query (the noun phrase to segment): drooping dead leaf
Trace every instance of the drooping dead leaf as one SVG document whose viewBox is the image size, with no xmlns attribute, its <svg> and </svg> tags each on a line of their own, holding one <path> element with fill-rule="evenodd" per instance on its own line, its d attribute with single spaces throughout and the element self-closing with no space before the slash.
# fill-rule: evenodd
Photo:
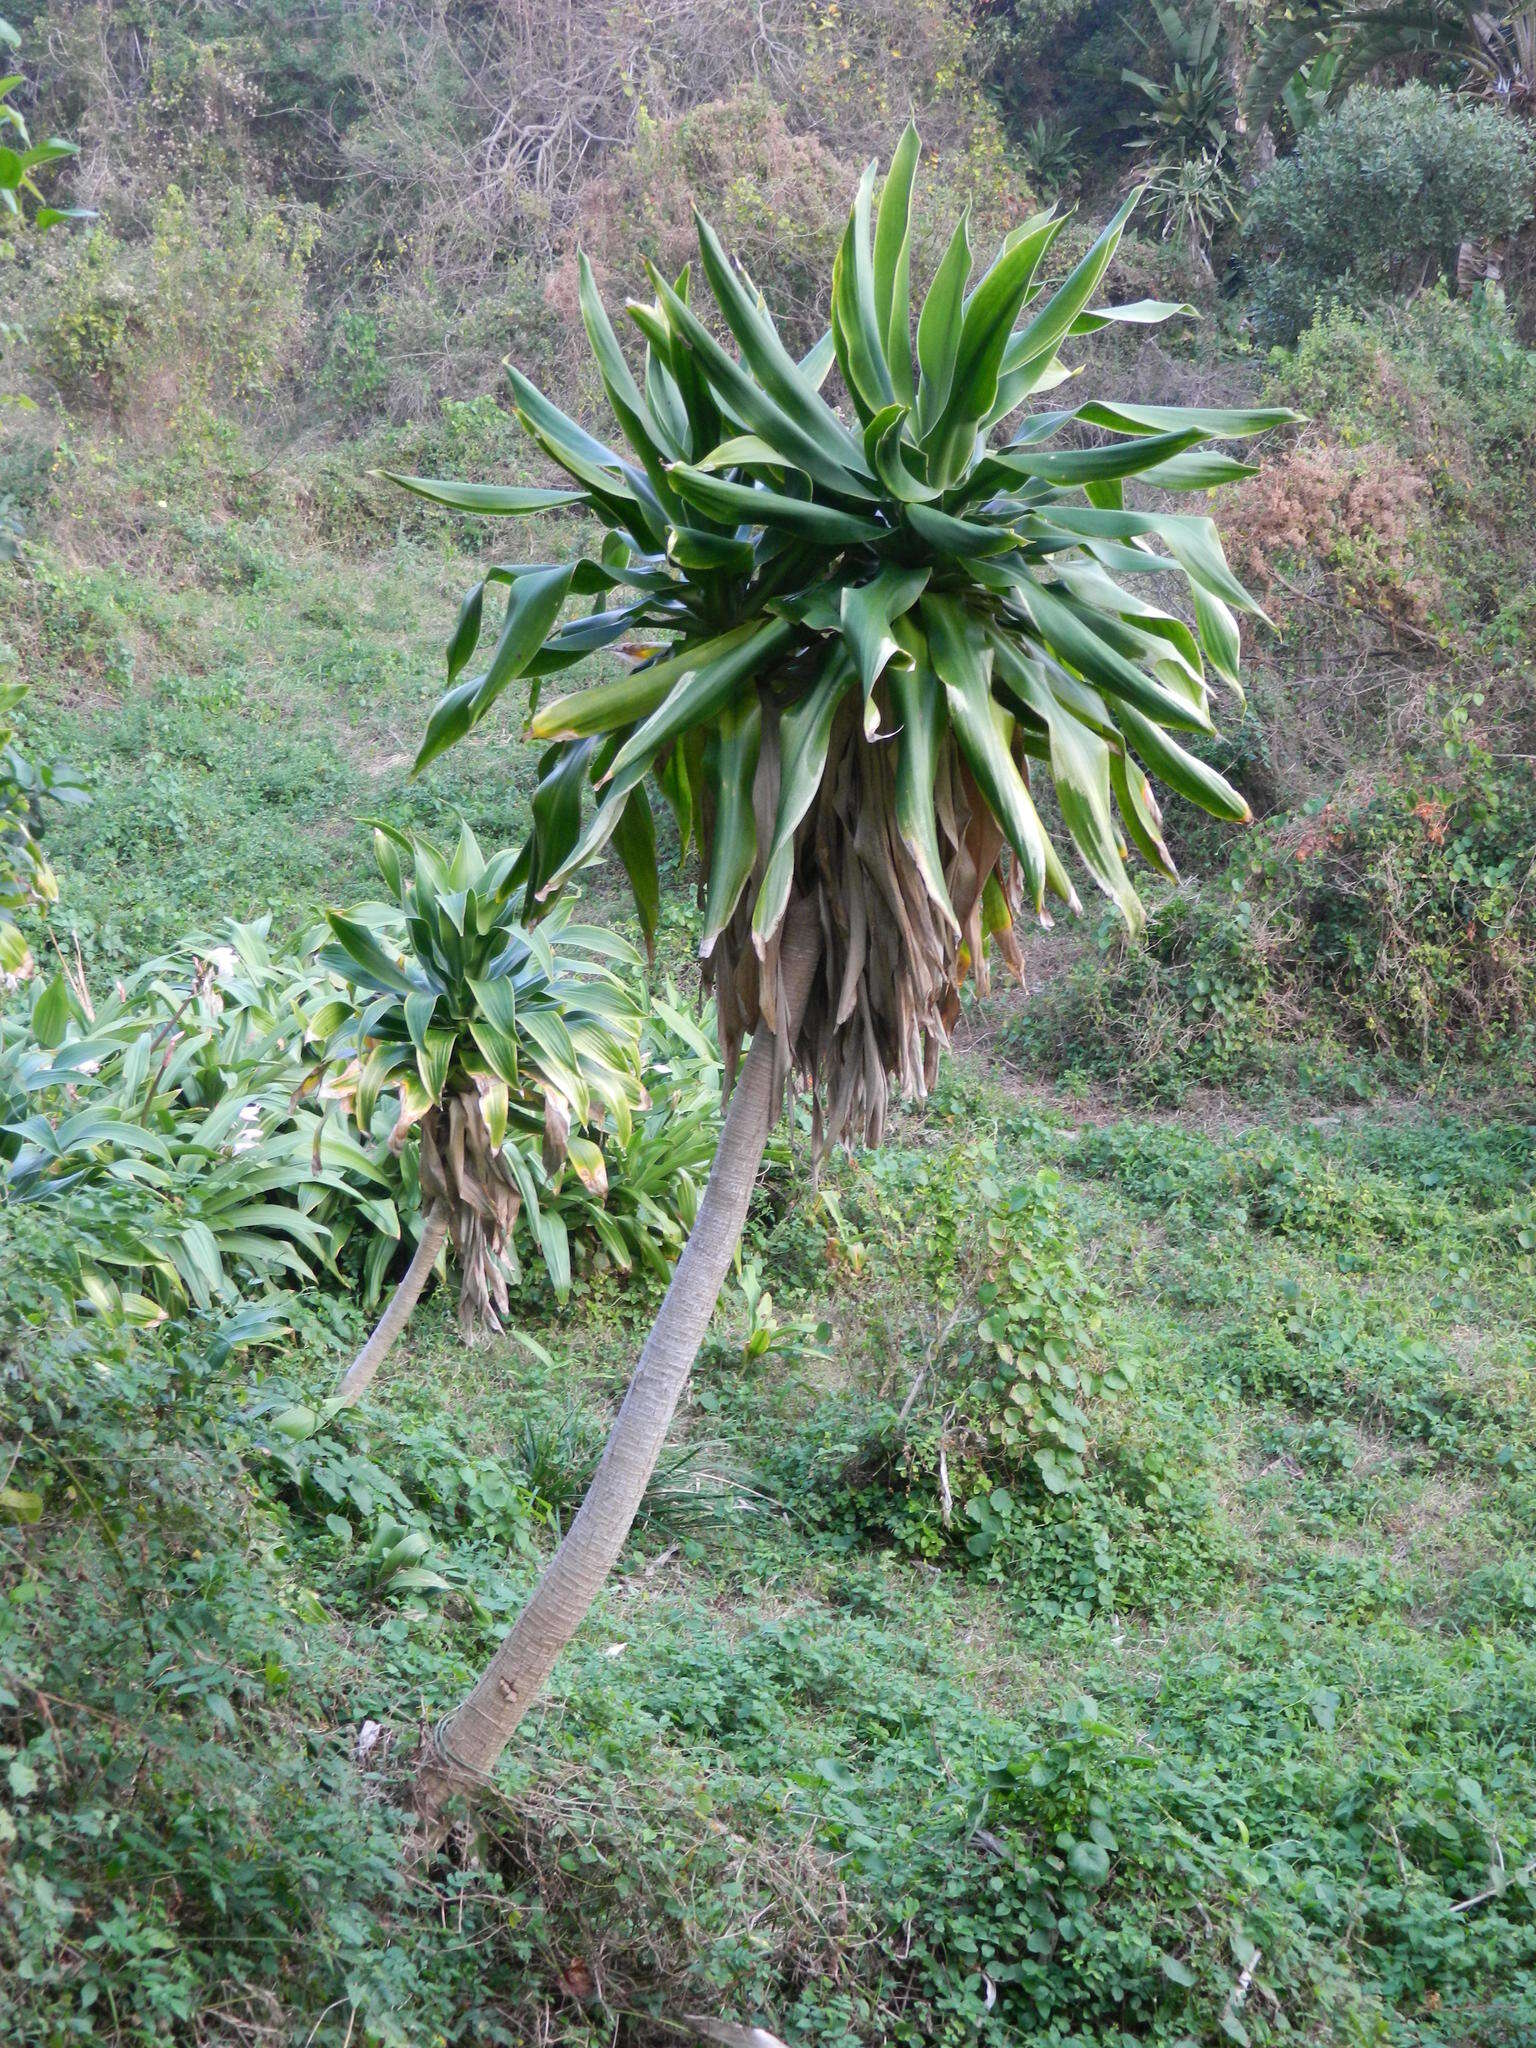
<svg viewBox="0 0 1536 2048">
<path fill-rule="evenodd" d="M 596 1977 L 590 1965 L 583 1958 L 577 1957 L 569 1960 L 559 1971 L 558 1980 L 562 1990 L 575 2001 L 582 2004 L 590 2003 L 597 1997 L 598 1989 Z"/>
<path fill-rule="evenodd" d="M 460 1274 L 459 1318 L 467 1338 L 485 1330 L 498 1332 L 508 1307 L 507 1284 L 501 1261 L 521 1209 L 521 1194 L 500 1147 L 493 1146 L 478 1094 L 466 1089 L 428 1110 L 421 1131 L 420 1170 L 422 1193 L 430 1203 L 447 1203 L 451 1238 Z"/>
<path fill-rule="evenodd" d="M 570 1105 L 553 1088 L 547 1088 L 544 1097 L 544 1123 L 543 1162 L 547 1171 L 554 1173 L 565 1159 L 570 1137 L 571 1115 Z"/>
<path fill-rule="evenodd" d="M 945 882 L 959 925 L 958 935 L 941 913 L 897 824 L 892 750 L 888 742 L 864 738 L 858 705 L 850 700 L 834 726 L 827 773 L 797 837 L 796 885 L 818 908 L 825 958 L 791 1046 L 783 1026 L 777 936 L 754 945 L 751 916 L 765 867 L 779 782 L 779 724 L 765 703 L 754 793 L 758 852 L 752 878 L 702 966 L 714 994 L 727 1077 L 733 1076 L 743 1037 L 763 1024 L 779 1038 L 779 1073 L 818 1077 L 814 1119 L 816 1149 L 855 1137 L 879 1145 L 893 1088 L 920 1099 L 933 1084 L 939 1051 L 960 1013 L 960 987 L 969 976 L 987 993 L 986 933 L 1016 972 L 1023 968 L 1013 927 L 1026 915 L 1021 876 L 985 801 L 953 742 L 946 739 L 937 764 L 934 817 Z M 1017 765 L 1026 782 L 1030 763 L 1020 754 Z"/>
</svg>

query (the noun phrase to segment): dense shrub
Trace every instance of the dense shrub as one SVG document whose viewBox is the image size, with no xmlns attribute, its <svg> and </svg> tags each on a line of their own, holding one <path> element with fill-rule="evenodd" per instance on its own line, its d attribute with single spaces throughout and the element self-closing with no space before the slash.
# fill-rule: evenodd
<svg viewBox="0 0 1536 2048">
<path fill-rule="evenodd" d="M 1507 305 L 1497 291 L 1479 287 L 1468 299 L 1452 299 L 1441 289 L 1421 293 L 1405 304 L 1383 306 L 1365 312 L 1334 306 L 1299 337 L 1294 355 L 1277 366 L 1275 389 L 1313 416 L 1325 417 L 1346 446 L 1369 440 L 1388 442 L 1402 455 L 1433 459 L 1435 467 L 1459 473 L 1496 502 L 1527 503 L 1528 473 L 1536 458 L 1536 352 L 1519 344 Z"/>
<path fill-rule="evenodd" d="M 1525 129 L 1500 114 L 1414 85 L 1394 91 L 1361 88 L 1302 137 L 1294 154 L 1275 163 L 1255 188 L 1247 213 L 1255 323 L 1264 338 L 1289 342 L 1308 324 L 1319 301 L 1331 295 L 1355 302 L 1419 287 L 1455 269 L 1456 250 L 1463 240 L 1508 234 L 1530 217 L 1534 151 Z"/>
<path fill-rule="evenodd" d="M 1032 1066 L 1176 1101 L 1192 1084 L 1223 1085 L 1250 1080 L 1267 1070 L 1277 1035 L 1267 934 L 1244 905 L 1226 892 L 1174 896 L 1151 916 L 1143 946 L 1126 947 L 1106 924 L 1098 926 L 1092 948 L 1038 998 L 1006 1036 L 1013 1055 Z"/>
<path fill-rule="evenodd" d="M 1305 574 L 1314 564 L 1329 570 L 1351 600 L 1400 632 L 1424 632 L 1439 596 L 1438 581 L 1425 561 L 1430 483 L 1420 470 L 1390 449 L 1372 442 L 1354 450 L 1323 440 L 1297 446 L 1269 465 L 1236 507 L 1231 553 L 1252 588 L 1263 596 L 1272 618 L 1285 619 L 1289 611 L 1286 569 Z"/>
<path fill-rule="evenodd" d="M 972 0 L 977 47 L 987 64 L 989 78 L 1009 126 L 1017 133 L 1044 109 L 1075 130 L 1079 158 L 1101 171 L 1118 157 L 1120 147 L 1145 109 L 1145 99 L 1124 76 L 1128 67 L 1146 68 L 1146 50 L 1137 32 L 1154 28 L 1151 11 L 1128 7 L 1119 0 Z"/>
<path fill-rule="evenodd" d="M 1214 1566 L 1211 1489 L 1205 1463 L 1157 1395 L 1140 1387 L 1139 1360 L 1115 1330 L 1110 1293 L 1096 1276 L 1078 1212 L 1054 1171 L 1043 1170 L 1004 1189 L 992 1174 L 992 1141 L 976 1135 L 976 1102 L 958 1088 L 952 1108 L 968 1142 L 952 1149 L 895 1150 L 846 1171 L 828 1207 L 837 1228 L 825 1256 L 857 1263 L 875 1246 L 890 1307 L 863 1334 L 872 1372 L 857 1391 L 820 1401 L 771 1458 L 771 1480 L 807 1523 L 837 1543 L 959 1569 L 988 1580 L 1045 1623 L 1115 1611 L 1161 1610 Z M 772 1268 L 788 1282 L 796 1267 L 793 1218 L 768 1241 Z"/>
<path fill-rule="evenodd" d="M 268 398 L 275 383 L 298 362 L 306 326 L 305 271 L 319 229 L 304 209 L 286 210 L 233 195 L 221 203 L 189 196 L 172 184 L 159 201 L 148 240 L 125 244 L 106 224 L 60 248 L 38 337 L 43 366 L 67 399 L 106 407 L 119 415 L 135 408 L 157 421 L 194 404 L 221 408 Z"/>
<path fill-rule="evenodd" d="M 1485 764 L 1455 788 L 1390 781 L 1271 827 L 1237 862 L 1224 889 L 1172 897 L 1152 916 L 1144 948 L 1131 946 L 1104 927 L 1099 947 L 1048 987 L 1009 1034 L 1017 1055 L 1052 1072 L 1073 1071 L 1159 1098 L 1177 1100 L 1193 1085 L 1248 1084 L 1286 1063 L 1363 1049 L 1426 1070 L 1447 1060 L 1514 1055 L 1536 1017 L 1536 788 L 1523 766 L 1499 773 Z"/>
<path fill-rule="evenodd" d="M 1253 699 L 1275 770 L 1258 787 L 1240 772 L 1237 780 L 1263 813 L 1381 761 L 1400 775 L 1404 754 L 1433 743 L 1448 665 L 1490 752 L 1508 761 L 1530 751 L 1531 700 L 1519 667 L 1529 636 L 1529 509 L 1536 470 L 1536 354 L 1519 343 L 1508 307 L 1496 288 L 1453 299 L 1441 288 L 1363 310 L 1334 306 L 1302 334 L 1293 353 L 1274 357 L 1266 394 L 1306 413 L 1315 424 L 1234 497 L 1228 523 L 1231 556 L 1283 635 L 1284 689 L 1273 689 L 1261 670 Z"/>
</svg>

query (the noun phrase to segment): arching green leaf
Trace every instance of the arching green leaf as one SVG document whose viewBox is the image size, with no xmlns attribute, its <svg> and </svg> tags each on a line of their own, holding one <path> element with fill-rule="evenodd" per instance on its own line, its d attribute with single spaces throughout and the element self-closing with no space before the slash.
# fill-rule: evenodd
<svg viewBox="0 0 1536 2048">
<path fill-rule="evenodd" d="M 910 257 L 910 208 L 912 184 L 922 148 L 914 122 L 909 121 L 894 152 L 883 186 L 875 224 L 873 258 L 873 287 L 876 327 L 882 343 L 895 398 L 910 406 L 914 400 L 909 289 Z"/>
<path fill-rule="evenodd" d="M 818 389 L 785 348 L 775 326 L 753 292 L 745 287 L 708 223 L 696 208 L 694 213 L 703 267 L 723 316 L 753 374 L 791 420 L 810 437 L 857 460 L 857 447 L 847 429 L 819 394 Z"/>
<path fill-rule="evenodd" d="M 510 589 L 505 620 L 492 660 L 484 674 L 445 692 L 432 714 L 412 771 L 418 773 L 484 717 L 505 687 L 524 673 L 553 625 L 570 587 L 573 571 L 569 564 L 535 571 L 519 578 Z"/>
<path fill-rule="evenodd" d="M 654 818 L 644 784 L 640 783 L 629 793 L 613 835 L 613 844 L 631 884 L 647 949 L 653 945 L 660 904 L 660 887 L 657 866 Z"/>
<path fill-rule="evenodd" d="M 962 752 L 1005 837 L 1020 862 L 1025 884 L 1038 913 L 1043 907 L 1047 859 L 1044 833 L 1034 806 L 1010 752 L 1002 721 L 1006 716 L 994 702 L 990 682 L 991 655 L 980 622 L 951 598 L 929 595 L 920 600 L 920 612 L 936 672 L 945 688 L 951 723 Z"/>
<path fill-rule="evenodd" d="M 972 264 L 968 208 L 958 223 L 929 288 L 919 319 L 917 341 L 920 374 L 915 423 L 922 439 L 942 413 L 950 395 L 962 326 L 965 289 Z"/>
<path fill-rule="evenodd" d="M 1121 721 L 1127 739 L 1136 749 L 1151 770 L 1176 791 L 1206 811 L 1229 822 L 1247 823 L 1252 815 L 1246 800 L 1215 770 L 1179 745 L 1160 727 L 1129 704 L 1122 706 Z"/>
<path fill-rule="evenodd" d="M 486 516 L 523 515 L 587 503 L 585 491 L 471 483 L 423 478 L 385 470 L 376 474 L 411 493 L 450 510 Z"/>
<path fill-rule="evenodd" d="M 793 879 L 795 834 L 817 794 L 825 765 L 835 713 L 854 680 L 853 662 L 839 643 L 829 651 L 819 678 L 803 698 L 782 715 L 780 726 L 780 784 L 779 799 L 768 859 L 752 922 L 753 939 L 760 952 L 778 929 L 786 910 Z"/>
<path fill-rule="evenodd" d="M 759 698 L 755 694 L 722 712 L 706 768 L 714 794 L 713 844 L 706 898 L 705 923 L 700 945 L 701 957 L 707 958 L 735 910 L 758 853 L 753 790 L 760 747 L 762 716 Z"/>
<path fill-rule="evenodd" d="M 791 498 L 765 488 L 736 483 L 684 465 L 674 465 L 671 475 L 682 495 L 715 518 L 778 527 L 829 546 L 844 546 L 855 542 L 878 540 L 885 530 L 874 520 L 811 500 Z"/>
<path fill-rule="evenodd" d="M 939 744 L 946 724 L 945 691 L 932 666 L 927 642 L 910 616 L 896 621 L 893 630 L 908 659 L 905 665 L 892 669 L 890 685 L 893 713 L 897 723 L 897 762 L 895 778 L 895 807 L 897 827 L 917 867 L 931 900 L 957 937 L 960 930 L 946 886 L 938 843 L 934 799 L 938 770 Z"/>
</svg>

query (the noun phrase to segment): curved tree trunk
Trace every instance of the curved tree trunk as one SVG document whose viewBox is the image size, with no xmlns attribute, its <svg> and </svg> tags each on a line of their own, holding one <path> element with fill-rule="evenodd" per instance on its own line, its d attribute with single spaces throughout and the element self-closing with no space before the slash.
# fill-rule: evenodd
<svg viewBox="0 0 1536 2048">
<path fill-rule="evenodd" d="M 537 1587 L 470 1695 L 438 1730 L 418 1771 L 412 1797 L 422 1823 L 414 1854 L 428 1853 L 442 1837 L 442 1807 L 451 1793 L 482 1784 L 601 1589 L 627 1538 L 736 1250 L 766 1142 L 777 1111 L 774 1033 L 760 1027 L 736 1083 L 708 1182 L 696 1218 L 584 1501 Z M 821 952 L 819 924 L 814 908 L 797 901 L 786 918 L 781 955 L 791 1034 L 805 1003 Z"/>
<path fill-rule="evenodd" d="M 345 1405 L 353 1405 L 362 1397 L 404 1328 L 419 1299 L 443 1245 L 448 1229 L 447 1206 L 439 1204 L 424 1214 L 421 1236 L 408 1268 L 373 1331 L 340 1382 L 335 1397 Z"/>
</svg>

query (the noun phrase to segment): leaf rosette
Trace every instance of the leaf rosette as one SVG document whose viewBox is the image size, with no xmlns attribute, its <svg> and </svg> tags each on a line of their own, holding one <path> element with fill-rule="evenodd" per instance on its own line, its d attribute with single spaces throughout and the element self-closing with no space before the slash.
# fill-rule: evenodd
<svg viewBox="0 0 1536 2048">
<path fill-rule="evenodd" d="M 374 854 L 391 901 L 326 913 L 332 936 L 317 958 L 350 988 L 311 1018 L 308 1035 L 318 1054 L 311 1083 L 345 1102 L 360 1132 L 370 1132 L 381 1096 L 399 1103 L 389 1143 L 396 1152 L 416 1138 L 424 1209 L 443 1209 L 460 1271 L 460 1317 L 467 1330 L 498 1329 L 507 1309 L 508 1247 L 524 1210 L 557 1287 L 569 1287 L 570 1261 L 565 1224 L 539 1197 L 540 1179 L 569 1169 L 599 1203 L 607 1187 L 599 1130 L 628 1146 L 635 1112 L 645 1105 L 638 1054 L 644 1011 L 620 970 L 638 966 L 632 947 L 609 931 L 575 924 L 560 910 L 532 929 L 517 918 L 517 855 L 507 850 L 486 859 L 466 825 L 450 858 L 422 837 L 377 825 Z"/>
<path fill-rule="evenodd" d="M 774 1030 L 781 1057 L 818 1087 L 818 1136 L 880 1138 L 891 1083 L 922 1093 L 971 975 L 986 986 L 988 940 L 1017 969 L 1020 920 L 1050 921 L 1051 901 L 1078 908 L 1069 854 L 1136 928 L 1143 912 L 1127 868 L 1131 852 L 1174 879 L 1153 780 L 1222 818 L 1245 820 L 1247 803 L 1188 743 L 1214 730 L 1211 685 L 1238 692 L 1239 615 L 1258 609 L 1230 571 L 1212 518 L 1164 503 L 1252 473 L 1220 445 L 1288 422 L 1288 412 L 1044 400 L 1072 377 L 1061 349 L 1114 323 L 1153 324 L 1189 310 L 1157 301 L 1096 303 L 1136 194 L 1053 290 L 1041 278 L 1065 219 L 1052 210 L 1021 223 L 975 283 L 967 219 L 959 221 L 912 325 L 910 200 L 920 143 L 909 126 L 876 200 L 874 165 L 864 173 L 833 270 L 829 331 L 806 358 L 792 357 L 753 284 L 699 217 L 700 266 L 719 316 L 711 325 L 693 304 L 691 268 L 626 310 L 644 345 L 633 370 L 582 258 L 582 316 L 623 446 L 602 442 L 511 370 L 517 418 L 569 483 L 553 490 L 395 478 L 424 497 L 465 512 L 518 514 L 578 506 L 604 530 L 600 548 L 570 561 L 495 566 L 466 598 L 417 768 L 471 732 L 514 680 L 529 681 L 533 735 L 549 742 L 516 875 L 530 917 L 609 848 L 627 869 L 648 940 L 659 906 L 653 790 L 672 808 L 684 852 L 698 848 L 703 957 L 729 1071 L 748 1032 Z M 792 1035 L 783 1000 L 778 944 L 794 898 L 816 903 L 824 948 L 813 993 Z M 605 648 L 633 663 L 627 672 L 541 707 L 542 684 Z M 488 663 L 475 663 L 488 590 L 506 587 L 506 606 Z M 1043 783 L 1054 789 L 1055 838 L 1035 802 Z M 1150 510 L 1126 503 L 1128 483 L 1158 494 Z M 824 394 L 835 365 L 845 410 Z"/>
</svg>

